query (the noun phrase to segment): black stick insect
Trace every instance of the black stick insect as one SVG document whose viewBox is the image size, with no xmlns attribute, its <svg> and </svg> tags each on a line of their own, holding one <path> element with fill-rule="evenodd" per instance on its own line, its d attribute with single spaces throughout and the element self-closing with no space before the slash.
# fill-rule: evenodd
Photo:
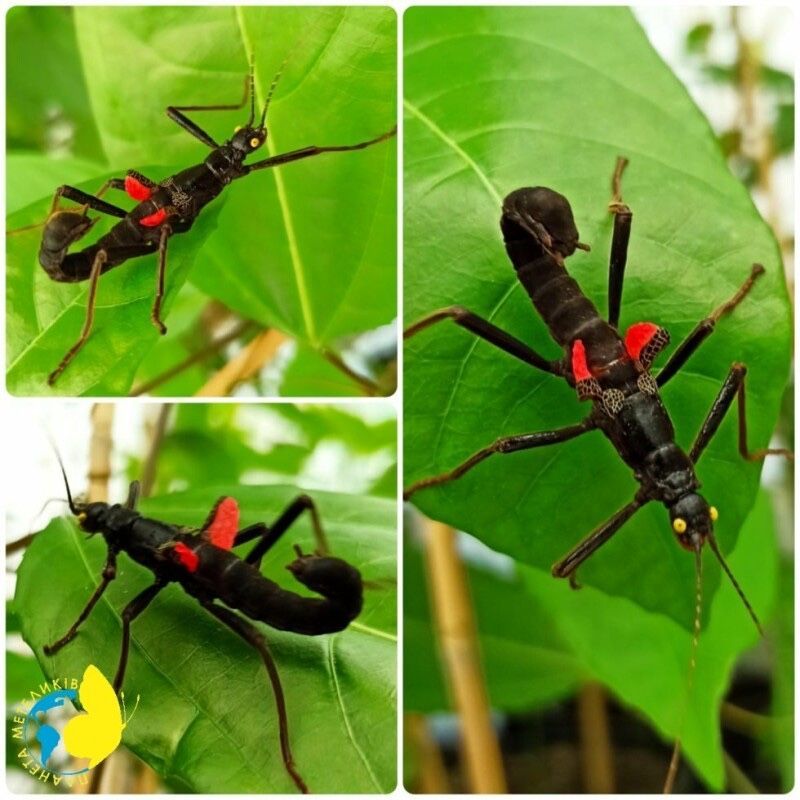
<svg viewBox="0 0 800 800">
<path fill-rule="evenodd" d="M 317 508 L 310 496 L 302 495 L 293 500 L 270 526 L 260 522 L 238 530 L 239 507 L 233 497 L 220 497 L 200 530 L 192 533 L 185 528 L 142 516 L 136 509 L 140 483 L 132 482 L 124 505 L 101 502 L 75 502 L 62 464 L 69 509 L 76 517 L 83 532 L 103 535 L 108 549 L 101 580 L 73 625 L 60 639 L 42 649 L 50 656 L 72 641 L 115 576 L 120 551 L 153 572 L 156 581 L 132 599 L 122 611 L 122 638 L 119 662 L 112 686 L 117 694 L 122 688 L 128 659 L 131 624 L 169 583 L 175 582 L 199 602 L 201 606 L 256 650 L 264 663 L 276 702 L 282 760 L 290 778 L 302 793 L 309 791 L 295 764 L 290 744 L 286 704 L 277 668 L 264 636 L 245 616 L 284 631 L 313 636 L 343 631 L 360 613 L 363 601 L 363 583 L 359 571 L 344 560 L 331 556 Z M 305 510 L 311 517 L 317 549 L 307 555 L 295 544 L 296 559 L 286 567 L 297 581 L 322 597 L 313 599 L 285 589 L 260 573 L 261 559 Z M 232 552 L 232 548 L 256 540 L 256 544 L 243 559 Z"/>
<path fill-rule="evenodd" d="M 735 398 L 739 406 L 738 448 L 742 457 L 752 462 L 774 453 L 792 458 L 791 452 L 781 449 L 748 450 L 745 411 L 745 365 L 734 362 L 688 454 L 676 444 L 674 427 L 658 393 L 714 330 L 717 322 L 742 302 L 765 269 L 756 263 L 737 293 L 698 323 L 654 378 L 650 372 L 656 356 L 669 344 L 668 331 L 649 321 L 632 325 L 622 337 L 618 331 L 623 282 L 632 220 L 632 210 L 622 202 L 621 179 L 628 160 L 619 157 L 612 179 L 612 200 L 608 208 L 614 216 L 608 283 L 608 321 L 604 320 L 564 267 L 564 259 L 588 245 L 581 244 L 568 199 L 546 187 L 524 188 L 510 193 L 503 202 L 501 227 L 507 251 L 521 283 L 564 354 L 560 360 L 549 360 L 516 338 L 463 307 L 454 306 L 435 311 L 407 328 L 405 339 L 434 324 L 448 319 L 532 367 L 565 379 L 576 390 L 579 400 L 592 400 L 592 409 L 582 422 L 559 429 L 504 437 L 480 450 L 448 472 L 414 482 L 403 494 L 406 499 L 423 489 L 457 479 L 494 454 L 510 453 L 564 442 L 598 429 L 609 439 L 641 485 L 633 499 L 579 543 L 551 569 L 554 577 L 567 579 L 577 589 L 576 570 L 646 504 L 656 500 L 666 505 L 678 544 L 696 555 L 696 603 L 691 663 L 693 668 L 700 628 L 701 596 L 701 552 L 706 541 L 730 580 L 760 632 L 762 628 L 753 609 L 723 557 L 712 529 L 719 512 L 703 498 L 694 468 Z M 670 791 L 677 769 L 680 744 L 677 740 L 664 791 Z"/>
<path fill-rule="evenodd" d="M 244 161 L 263 146 L 267 139 L 266 115 L 283 67 L 273 79 L 260 118 L 256 122 L 254 72 L 251 66 L 242 102 L 229 105 L 168 106 L 166 116 L 212 150 L 205 160 L 157 183 L 133 170 L 128 171 L 125 178 L 111 178 L 93 195 L 66 184 L 56 190 L 49 215 L 46 221 L 39 253 L 39 263 L 54 281 L 71 283 L 89 280 L 86 316 L 79 338 L 48 377 L 48 384 L 53 385 L 87 341 L 92 329 L 99 278 L 102 274 L 132 258 L 158 253 L 155 296 L 150 319 L 163 336 L 167 330 L 161 318 L 161 304 L 164 297 L 168 241 L 172 235 L 188 232 L 204 207 L 217 197 L 231 182 L 258 170 L 271 168 L 325 153 L 361 150 L 384 141 L 395 135 L 396 126 L 377 137 L 350 145 L 308 146 L 248 164 Z M 241 109 L 250 96 L 250 114 L 245 124 L 236 128 L 232 137 L 220 144 L 183 112 Z M 99 218 L 90 219 L 86 213 L 90 209 L 121 219 L 110 231 L 80 252 L 68 253 L 70 246 L 83 237 Z M 139 203 L 128 212 L 101 198 L 111 188 L 124 191 Z M 83 205 L 80 211 L 58 209 L 62 197 Z"/>
</svg>

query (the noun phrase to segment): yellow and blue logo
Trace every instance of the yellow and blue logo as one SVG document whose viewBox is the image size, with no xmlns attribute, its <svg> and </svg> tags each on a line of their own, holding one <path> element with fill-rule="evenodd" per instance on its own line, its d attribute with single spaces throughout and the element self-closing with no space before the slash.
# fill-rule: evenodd
<svg viewBox="0 0 800 800">
<path fill-rule="evenodd" d="M 45 783 L 51 780 L 57 785 L 65 778 L 69 782 L 84 775 L 110 755 L 120 744 L 122 733 L 136 709 L 127 717 L 123 695 L 118 698 L 109 682 L 96 666 L 88 665 L 80 682 L 74 679 L 57 679 L 41 685 L 38 692 L 31 692 L 31 707 L 14 717 L 13 739 L 22 740 L 23 746 L 18 755 L 23 767 L 32 775 Z M 75 711 L 74 705 L 77 700 L 83 711 Z"/>
</svg>

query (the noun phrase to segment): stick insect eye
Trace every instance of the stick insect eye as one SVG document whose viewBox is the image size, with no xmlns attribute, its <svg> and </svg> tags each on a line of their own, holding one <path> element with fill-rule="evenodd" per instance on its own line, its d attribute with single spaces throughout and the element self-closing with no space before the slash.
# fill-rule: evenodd
<svg viewBox="0 0 800 800">
<path fill-rule="evenodd" d="M 712 521 L 716 521 L 719 517 L 719 513 L 716 507 L 712 506 L 711 506 L 709 510 L 709 515 Z"/>
<path fill-rule="evenodd" d="M 253 148 L 257 148 L 260 144 L 261 143 L 259 138 L 255 137 L 253 137 L 250 141 L 250 146 Z"/>
<path fill-rule="evenodd" d="M 673 522 L 672 526 L 675 532 L 679 534 L 683 534 L 687 528 L 687 524 L 685 520 L 681 518 L 676 518 Z"/>
</svg>

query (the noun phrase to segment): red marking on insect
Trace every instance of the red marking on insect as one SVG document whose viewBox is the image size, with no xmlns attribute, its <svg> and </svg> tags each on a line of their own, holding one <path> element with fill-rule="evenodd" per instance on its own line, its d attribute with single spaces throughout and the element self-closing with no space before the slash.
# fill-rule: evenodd
<svg viewBox="0 0 800 800">
<path fill-rule="evenodd" d="M 183 543 L 179 543 L 174 546 L 173 551 L 177 557 L 178 561 L 190 572 L 194 573 L 197 569 L 199 564 L 199 558 L 196 553 Z"/>
<path fill-rule="evenodd" d="M 143 201 L 149 199 L 152 194 L 152 190 L 133 176 L 127 175 L 124 180 L 125 190 L 132 199 L 139 201 Z"/>
<path fill-rule="evenodd" d="M 205 535 L 210 543 L 220 548 L 227 550 L 232 548 L 239 523 L 239 508 L 236 500 L 231 497 L 224 497 L 217 505 L 213 513 L 213 517 L 205 529 Z"/>
<path fill-rule="evenodd" d="M 139 224 L 146 227 L 156 227 L 165 221 L 167 217 L 167 211 L 163 208 L 152 214 L 139 220 Z"/>
<path fill-rule="evenodd" d="M 625 346 L 628 353 L 633 359 L 639 359 L 641 353 L 644 348 L 653 338 L 659 330 L 659 326 L 652 323 L 644 322 L 633 324 L 629 327 L 625 335 Z"/>
<path fill-rule="evenodd" d="M 592 375 L 589 370 L 587 364 L 585 348 L 582 340 L 578 339 L 573 343 L 572 356 L 572 371 L 576 382 L 580 382 L 586 380 L 591 379 Z"/>
</svg>

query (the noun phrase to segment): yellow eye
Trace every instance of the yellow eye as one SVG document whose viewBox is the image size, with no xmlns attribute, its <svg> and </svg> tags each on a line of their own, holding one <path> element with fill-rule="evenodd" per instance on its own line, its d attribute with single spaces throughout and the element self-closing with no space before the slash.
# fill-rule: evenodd
<svg viewBox="0 0 800 800">
<path fill-rule="evenodd" d="M 238 133 L 242 128 L 242 126 L 238 125 L 234 128 L 234 133 Z"/>
<path fill-rule="evenodd" d="M 77 516 L 79 523 L 83 523 L 86 519 L 88 515 L 84 512 L 80 512 Z"/>
<path fill-rule="evenodd" d="M 685 532 L 687 528 L 687 524 L 685 520 L 681 518 L 676 518 L 673 522 L 673 528 L 676 533 L 681 534 Z"/>
<path fill-rule="evenodd" d="M 258 147 L 260 144 L 260 139 L 255 137 L 250 140 L 250 146 L 254 148 Z"/>
<path fill-rule="evenodd" d="M 709 510 L 709 514 L 712 521 L 716 521 L 719 517 L 719 513 L 716 507 L 711 506 Z"/>
</svg>

